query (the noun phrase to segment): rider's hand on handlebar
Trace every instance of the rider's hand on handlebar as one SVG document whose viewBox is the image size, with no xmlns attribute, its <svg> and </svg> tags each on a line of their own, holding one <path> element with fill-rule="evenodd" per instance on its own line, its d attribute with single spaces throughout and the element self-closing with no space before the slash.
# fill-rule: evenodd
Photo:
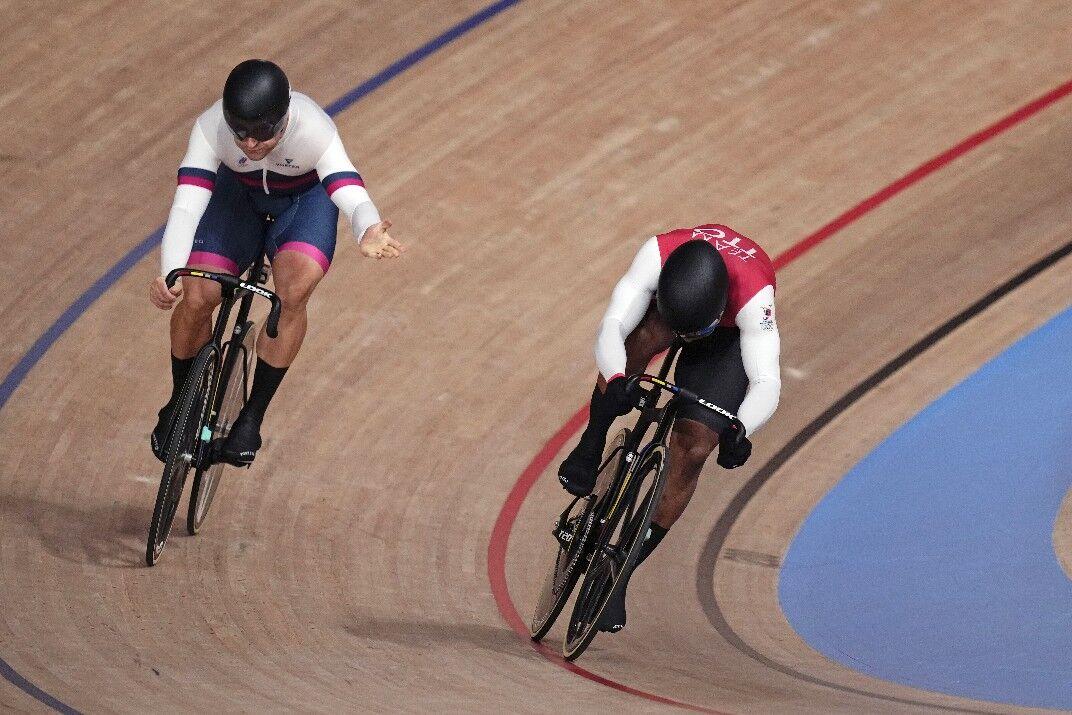
<svg viewBox="0 0 1072 715">
<path fill-rule="evenodd" d="M 752 452 L 752 445 L 746 436 L 743 428 L 739 425 L 733 425 L 721 431 L 719 441 L 717 463 L 727 469 L 733 469 L 745 464 Z"/>
<path fill-rule="evenodd" d="M 645 392 L 636 382 L 632 383 L 631 388 L 626 378 L 622 377 L 616 377 L 606 384 L 606 396 L 610 399 L 615 411 L 619 416 L 627 414 L 638 405 L 640 398 L 644 396 Z"/>
<path fill-rule="evenodd" d="M 168 289 L 164 276 L 158 276 L 150 283 L 149 290 L 149 295 L 151 303 L 158 308 L 165 310 L 170 310 L 178 301 L 181 296 L 183 291 L 181 283 L 177 282 L 172 288 Z"/>
</svg>

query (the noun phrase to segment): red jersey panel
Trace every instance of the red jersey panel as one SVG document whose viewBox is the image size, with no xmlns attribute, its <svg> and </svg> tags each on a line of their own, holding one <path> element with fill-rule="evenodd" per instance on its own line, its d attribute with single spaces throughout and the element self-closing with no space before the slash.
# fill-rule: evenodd
<svg viewBox="0 0 1072 715">
<path fill-rule="evenodd" d="M 714 245 L 721 255 L 726 265 L 729 279 L 728 303 L 720 325 L 734 326 L 737 314 L 746 303 L 768 284 L 776 290 L 776 278 L 772 261 L 757 243 L 726 226 L 718 224 L 706 224 L 697 227 L 678 229 L 658 235 L 657 240 L 663 266 L 672 251 L 687 241 L 696 240 L 705 240 Z"/>
</svg>

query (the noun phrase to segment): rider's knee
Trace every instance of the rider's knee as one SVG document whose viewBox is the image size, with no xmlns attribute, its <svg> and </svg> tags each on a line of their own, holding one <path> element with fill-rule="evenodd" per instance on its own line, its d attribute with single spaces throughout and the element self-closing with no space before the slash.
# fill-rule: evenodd
<svg viewBox="0 0 1072 715">
<path fill-rule="evenodd" d="M 309 300 L 326 271 L 326 267 L 317 264 L 308 256 L 295 250 L 280 250 L 272 262 L 275 284 L 274 290 L 281 300 L 283 311 L 290 313 L 304 311 Z"/>
<path fill-rule="evenodd" d="M 184 283 L 182 304 L 185 310 L 199 316 L 209 315 L 222 301 L 221 293 L 217 284 L 199 280 L 189 280 Z"/>
<path fill-rule="evenodd" d="M 275 291 L 282 302 L 283 310 L 288 312 L 304 310 L 316 286 L 316 282 L 311 282 L 295 280 L 275 285 Z"/>
<path fill-rule="evenodd" d="M 708 427 L 693 420 L 678 420 L 674 427 L 675 436 L 679 441 L 681 449 L 680 453 L 687 466 L 697 474 L 718 444 L 718 435 Z"/>
</svg>

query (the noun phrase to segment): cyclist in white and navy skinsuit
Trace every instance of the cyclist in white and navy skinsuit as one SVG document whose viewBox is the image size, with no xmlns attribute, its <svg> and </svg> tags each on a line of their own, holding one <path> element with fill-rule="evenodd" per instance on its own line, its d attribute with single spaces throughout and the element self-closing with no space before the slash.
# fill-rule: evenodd
<svg viewBox="0 0 1072 715">
<path fill-rule="evenodd" d="M 366 230 L 380 222 L 379 214 L 343 146 L 334 122 L 315 102 L 302 93 L 292 92 L 288 123 L 276 147 L 261 161 L 252 161 L 241 149 L 224 118 L 220 99 L 195 121 L 187 151 L 178 171 L 178 188 L 162 241 L 161 276 L 173 269 L 196 263 L 235 274 L 247 268 L 261 248 L 257 215 L 270 214 L 277 219 L 266 242 L 270 260 L 279 251 L 293 250 L 309 256 L 326 273 L 333 257 L 339 210 L 346 215 L 356 237 L 363 237 Z"/>
<path fill-rule="evenodd" d="M 196 120 L 178 174 L 178 187 L 162 240 L 160 274 L 150 285 L 150 299 L 158 308 L 176 308 L 171 321 L 173 394 L 161 412 L 152 442 L 158 458 L 179 393 L 198 350 L 210 339 L 212 312 L 222 299 L 219 284 L 189 277 L 169 291 L 163 279 L 171 269 L 187 266 L 238 275 L 249 267 L 263 247 L 272 263 L 274 288 L 283 302 L 277 337 L 272 339 L 262 332 L 257 341 L 258 360 L 249 400 L 236 420 L 219 459 L 236 464 L 249 464 L 260 445 L 260 424 L 268 403 L 298 351 L 306 331 L 306 302 L 329 268 L 334 254 L 339 211 L 346 216 L 364 256 L 393 259 L 405 249 L 387 233 L 391 222 L 382 220 L 351 160 L 344 149 L 334 122 L 312 99 L 291 89 L 281 69 L 269 61 L 249 60 L 238 65 L 229 76 L 222 97 Z"/>
</svg>

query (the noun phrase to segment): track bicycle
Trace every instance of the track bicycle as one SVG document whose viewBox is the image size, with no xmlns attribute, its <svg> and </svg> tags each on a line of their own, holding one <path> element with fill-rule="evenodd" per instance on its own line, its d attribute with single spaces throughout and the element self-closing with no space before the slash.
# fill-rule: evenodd
<svg viewBox="0 0 1072 715">
<path fill-rule="evenodd" d="M 269 337 L 276 338 L 282 302 L 275 293 L 263 287 L 267 283 L 269 272 L 263 249 L 244 279 L 227 274 L 186 268 L 172 270 L 165 279 L 170 289 L 180 277 L 188 276 L 215 281 L 221 285 L 222 300 L 214 325 L 211 339 L 197 354 L 184 384 L 163 447 L 165 463 L 150 525 L 146 550 L 146 562 L 150 567 L 158 561 L 170 532 L 188 474 L 193 468 L 194 474 L 187 515 L 187 530 L 192 535 L 197 534 L 204 522 L 218 487 L 224 464 L 216 459 L 216 454 L 248 396 L 249 375 L 257 332 L 255 322 L 248 318 L 255 295 L 272 302 L 265 329 Z M 236 305 L 238 310 L 232 322 L 231 314 Z"/>
<path fill-rule="evenodd" d="M 640 383 L 650 384 L 651 388 L 640 393 L 639 405 L 640 414 L 632 429 L 622 429 L 608 445 L 592 495 L 574 498 L 556 520 L 552 533 L 556 539 L 555 551 L 530 623 L 530 636 L 536 642 L 549 632 L 577 584 L 581 583 L 569 621 L 562 649 L 563 657 L 570 662 L 580 656 L 597 634 L 599 621 L 612 596 L 625 589 L 665 486 L 669 438 L 679 407 L 692 403 L 698 404 L 724 417 L 737 429 L 744 429 L 736 416 L 685 389 L 666 381 L 670 369 L 684 342 L 676 338 L 667 353 L 658 375 L 638 374 L 628 378 L 627 392 L 635 393 Z M 657 406 L 663 390 L 673 396 L 662 406 Z M 656 428 L 650 440 L 643 442 L 652 425 Z"/>
</svg>

